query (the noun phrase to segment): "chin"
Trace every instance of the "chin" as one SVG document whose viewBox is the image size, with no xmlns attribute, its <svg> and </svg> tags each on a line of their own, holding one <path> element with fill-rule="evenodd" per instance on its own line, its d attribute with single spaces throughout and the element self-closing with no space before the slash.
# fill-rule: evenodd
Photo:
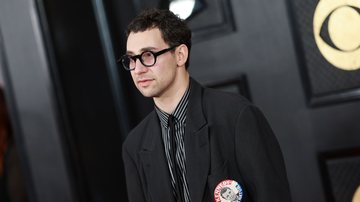
<svg viewBox="0 0 360 202">
<path fill-rule="evenodd" d="M 154 96 L 143 94 L 142 93 L 143 96 L 149 98 L 153 98 Z"/>
<path fill-rule="evenodd" d="M 146 97 L 150 98 L 155 97 L 157 96 L 153 93 L 151 92 L 148 92 L 140 91 L 143 96 Z"/>
<path fill-rule="evenodd" d="M 150 98 L 159 97 L 161 96 L 162 91 L 158 89 L 150 88 L 138 88 L 138 89 L 143 96 L 146 97 Z"/>
</svg>

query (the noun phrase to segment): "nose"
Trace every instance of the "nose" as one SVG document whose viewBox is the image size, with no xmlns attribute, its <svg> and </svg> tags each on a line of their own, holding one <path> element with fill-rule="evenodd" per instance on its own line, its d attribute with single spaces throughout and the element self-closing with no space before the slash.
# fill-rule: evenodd
<svg viewBox="0 0 360 202">
<path fill-rule="evenodd" d="M 134 71 L 133 69 L 134 73 L 139 74 L 145 72 L 147 72 L 148 68 L 143 65 L 140 60 L 141 59 L 137 59 L 135 62 L 135 67 Z"/>
</svg>

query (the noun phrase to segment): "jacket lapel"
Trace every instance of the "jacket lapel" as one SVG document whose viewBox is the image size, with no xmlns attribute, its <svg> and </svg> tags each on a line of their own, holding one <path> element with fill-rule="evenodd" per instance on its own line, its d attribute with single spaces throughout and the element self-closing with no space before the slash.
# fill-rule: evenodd
<svg viewBox="0 0 360 202">
<path fill-rule="evenodd" d="M 195 81 L 191 78 L 191 89 L 188 108 L 187 116 L 186 120 L 185 139 L 186 160 L 186 164 L 187 178 L 189 190 L 192 201 L 202 201 L 206 187 L 208 173 L 209 173 L 210 156 L 209 143 L 209 134 L 208 129 L 207 122 L 203 113 L 202 102 L 202 89 L 200 85 Z"/>
<path fill-rule="evenodd" d="M 194 201 L 203 201 L 204 193 L 208 190 L 206 185 L 210 167 L 210 160 L 209 137 L 207 122 L 204 115 L 202 105 L 202 87 L 195 81 L 191 78 L 191 89 L 188 108 L 185 133 L 186 170 L 186 173 L 191 200 Z M 172 188 L 169 171 L 164 152 L 161 135 L 161 130 L 158 118 L 155 111 L 153 110 L 151 120 L 145 129 L 147 134 L 144 139 L 142 149 L 139 153 L 143 168 L 147 190 L 147 193 L 153 202 L 162 201 L 173 202 Z"/>
<path fill-rule="evenodd" d="M 165 201 L 169 202 L 173 201 L 172 189 L 170 180 L 170 176 L 167 163 L 165 156 L 163 147 L 161 134 L 161 130 L 158 118 L 155 111 L 153 111 L 151 117 L 149 124 L 145 128 L 146 132 L 143 133 L 147 134 L 143 140 L 143 146 L 141 151 L 139 151 L 139 156 L 142 163 L 146 183 L 147 193 L 149 195 L 148 200 L 154 202 L 161 201 Z"/>
</svg>

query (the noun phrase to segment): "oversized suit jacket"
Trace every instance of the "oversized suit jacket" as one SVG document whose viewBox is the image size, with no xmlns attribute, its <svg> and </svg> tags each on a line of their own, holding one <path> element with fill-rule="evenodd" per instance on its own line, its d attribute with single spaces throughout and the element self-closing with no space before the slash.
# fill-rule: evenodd
<svg viewBox="0 0 360 202">
<path fill-rule="evenodd" d="M 228 179 L 238 182 L 243 190 L 243 197 L 241 201 L 264 202 L 287 202 L 291 200 L 284 162 L 279 145 L 271 129 L 263 115 L 257 108 L 240 95 L 221 92 L 203 87 L 191 78 L 190 83 L 191 87 L 186 122 L 185 134 L 186 174 L 190 196 L 192 202 L 209 202 L 214 201 L 214 190 L 221 181 Z M 173 195 L 167 162 L 164 152 L 159 119 L 155 111 L 152 111 L 147 117 L 130 132 L 123 145 L 123 158 L 125 170 L 128 198 L 130 202 L 174 202 Z"/>
</svg>

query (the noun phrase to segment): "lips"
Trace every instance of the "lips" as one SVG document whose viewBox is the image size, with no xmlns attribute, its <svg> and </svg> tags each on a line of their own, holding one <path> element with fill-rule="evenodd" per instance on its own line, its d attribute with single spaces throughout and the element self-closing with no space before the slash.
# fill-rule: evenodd
<svg viewBox="0 0 360 202">
<path fill-rule="evenodd" d="M 150 83 L 155 79 L 143 78 L 142 79 L 138 79 L 137 81 L 138 85 L 142 87 L 146 87 L 150 85 Z"/>
</svg>

